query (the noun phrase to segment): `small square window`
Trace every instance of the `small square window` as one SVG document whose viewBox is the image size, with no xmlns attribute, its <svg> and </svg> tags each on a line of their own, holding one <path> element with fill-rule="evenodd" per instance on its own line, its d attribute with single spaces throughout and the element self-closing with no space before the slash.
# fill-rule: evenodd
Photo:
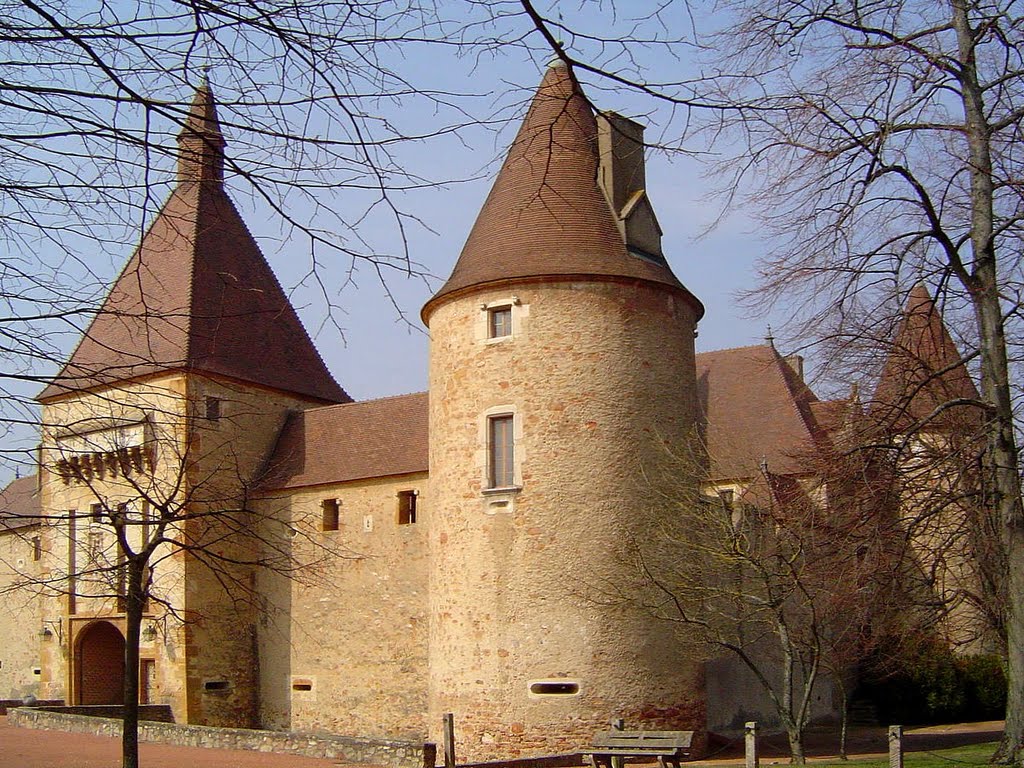
<svg viewBox="0 0 1024 768">
<path fill-rule="evenodd" d="M 488 309 L 488 338 L 501 338 L 511 336 L 512 332 L 512 310 L 511 306 L 501 306 Z"/>
<path fill-rule="evenodd" d="M 321 530 L 326 531 L 336 531 L 339 529 L 340 507 L 339 499 L 325 499 L 321 502 L 322 512 L 322 523 Z"/>
<path fill-rule="evenodd" d="M 104 508 L 102 503 L 94 503 L 90 505 L 90 515 L 92 520 L 97 521 L 101 521 L 103 513 Z"/>
<path fill-rule="evenodd" d="M 217 397 L 209 396 L 205 398 L 205 418 L 209 421 L 218 421 L 221 416 L 221 399 Z"/>
<path fill-rule="evenodd" d="M 416 523 L 418 490 L 408 490 L 398 492 L 398 523 L 401 525 L 412 524 Z"/>
</svg>

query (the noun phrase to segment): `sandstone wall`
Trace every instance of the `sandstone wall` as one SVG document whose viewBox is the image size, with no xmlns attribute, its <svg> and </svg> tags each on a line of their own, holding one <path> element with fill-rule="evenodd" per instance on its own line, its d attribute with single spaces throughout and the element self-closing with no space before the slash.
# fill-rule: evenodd
<svg viewBox="0 0 1024 768">
<path fill-rule="evenodd" d="M 43 626 L 42 600 L 35 589 L 28 588 L 17 593 L 5 594 L 3 602 L 3 617 L 0 621 L 0 699 L 21 699 L 29 694 L 40 698 L 42 674 L 42 645 L 46 638 L 40 636 Z M 35 540 L 42 536 L 41 526 L 33 525 L 13 530 L 0 529 L 0 593 L 14 585 L 30 583 L 38 574 L 38 561 L 34 560 Z"/>
<path fill-rule="evenodd" d="M 182 629 L 187 650 L 187 723 L 228 727 L 255 727 L 259 721 L 259 680 L 257 624 L 263 600 L 256 587 L 258 567 L 245 565 L 262 561 L 269 568 L 291 569 L 291 562 L 264 557 L 261 522 L 253 504 L 254 484 L 273 447 L 290 410 L 311 407 L 309 401 L 260 388 L 207 377 L 191 376 L 188 382 L 188 405 L 190 409 L 188 455 L 191 521 L 188 530 L 192 542 L 202 543 L 202 551 L 183 557 L 186 623 Z M 210 397 L 217 401 L 211 412 Z"/>
<path fill-rule="evenodd" d="M 301 570 L 291 580 L 265 571 L 259 575 L 260 592 L 267 600 L 267 613 L 260 631 L 261 720 L 264 727 L 300 731 L 325 731 L 342 735 L 423 739 L 426 733 L 428 568 L 426 533 L 432 511 L 425 473 L 300 489 L 261 501 L 262 515 L 280 515 L 279 536 Z M 398 492 L 418 490 L 416 523 L 398 523 Z M 339 530 L 321 531 L 322 503 L 326 498 L 339 500 Z"/>
<path fill-rule="evenodd" d="M 109 519 L 92 520 L 90 509 L 100 502 L 106 515 L 123 503 L 136 523 L 128 529 L 131 544 L 139 544 L 163 510 L 178 519 L 169 533 L 207 550 L 192 556 L 165 546 L 154 558 L 154 593 L 177 608 L 178 617 L 164 611 L 157 600 L 149 602 L 139 656 L 147 668 L 151 702 L 172 705 L 177 720 L 222 725 L 253 725 L 258 717 L 254 578 L 249 569 L 226 564 L 210 553 L 249 560 L 258 547 L 247 509 L 250 485 L 273 445 L 289 409 L 309 407 L 309 401 L 254 387 L 212 378 L 172 373 L 56 400 L 44 407 L 42 507 L 62 517 L 61 524 L 53 527 L 47 542 L 47 567 L 78 596 L 60 600 L 44 610 L 46 620 L 63 620 L 66 631 L 43 664 L 43 695 L 78 702 L 76 659 L 79 638 L 95 620 L 107 620 L 124 633 L 123 614 L 117 600 L 117 546 Z M 107 457 L 85 464 L 75 457 L 91 453 Z M 215 411 L 208 411 L 210 397 L 217 401 Z M 68 459 L 77 462 L 69 473 Z"/>
<path fill-rule="evenodd" d="M 479 291 L 438 306 L 430 318 L 431 530 L 430 734 L 437 740 L 443 712 L 454 712 L 461 760 L 575 751 L 614 717 L 624 717 L 628 727 L 703 729 L 704 711 L 701 670 L 681 659 L 672 632 L 629 604 L 607 605 L 632 578 L 628 554 L 634 535 L 642 535 L 665 506 L 659 496 L 664 484 L 693 483 L 695 478 L 664 475 L 669 449 L 677 450 L 693 436 L 696 393 L 693 352 L 694 309 L 676 294 L 645 284 L 565 281 Z M 515 416 L 516 490 L 490 491 L 487 487 L 487 418 L 499 413 Z M 513 306 L 513 335 L 503 339 L 486 339 L 487 309 L 504 303 Z"/>
</svg>

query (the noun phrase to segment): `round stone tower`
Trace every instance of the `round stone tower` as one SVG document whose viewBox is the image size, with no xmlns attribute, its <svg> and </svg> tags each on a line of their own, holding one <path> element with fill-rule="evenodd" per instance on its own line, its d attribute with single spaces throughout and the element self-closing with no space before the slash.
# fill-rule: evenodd
<svg viewBox="0 0 1024 768">
<path fill-rule="evenodd" d="M 584 745 L 613 718 L 625 718 L 627 728 L 704 729 L 703 683 L 698 666 L 679 655 L 672 629 L 611 594 L 636 579 L 630 548 L 664 509 L 665 457 L 694 437 L 697 408 L 693 340 L 704 307 L 673 275 L 660 249 L 660 231 L 644 189 L 642 128 L 614 114 L 595 117 L 568 68 L 556 65 L 548 70 L 449 280 L 422 310 L 431 338 L 430 380 L 431 592 L 429 711 L 432 738 L 439 739 L 443 713 L 454 713 L 459 761 L 572 751 Z M 677 485 L 696 484 L 681 465 Z"/>
</svg>

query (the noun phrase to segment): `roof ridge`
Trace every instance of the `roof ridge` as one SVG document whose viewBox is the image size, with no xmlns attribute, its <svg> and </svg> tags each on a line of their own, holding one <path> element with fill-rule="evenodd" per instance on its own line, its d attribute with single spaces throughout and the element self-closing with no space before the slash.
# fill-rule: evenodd
<svg viewBox="0 0 1024 768">
<path fill-rule="evenodd" d="M 316 357 L 333 380 L 334 377 L 322 355 L 313 340 L 300 315 L 262 251 L 256 238 L 252 233 L 245 219 L 239 211 L 222 183 L 217 183 L 214 189 L 209 189 L 209 193 L 217 192 L 221 194 L 245 233 L 253 242 L 268 268 L 267 273 L 275 286 L 280 290 L 306 337 L 310 342 L 310 346 Z M 191 267 L 193 274 L 189 282 L 189 302 L 191 307 L 192 299 L 192 294 L 195 284 L 195 277 L 194 272 L 197 259 L 191 259 Z M 193 313 L 189 311 L 189 330 L 187 343 L 191 344 L 192 340 L 191 329 Z M 197 221 L 196 245 L 198 249 L 198 222 L 202 209 L 200 200 L 200 205 L 197 209 L 196 223 Z M 342 386 L 338 384 L 345 396 L 349 396 Z M 186 351 L 191 354 L 191 348 Z M 200 196 L 204 191 L 200 190 Z M 200 186 L 209 187 L 205 184 Z"/>
<path fill-rule="evenodd" d="M 771 345 L 762 343 L 764 344 L 757 344 L 743 345 L 736 347 L 725 347 L 708 350 L 696 351 L 695 355 L 711 354 L 721 352 L 737 352 L 742 350 L 763 349 L 771 348 Z"/>
<path fill-rule="evenodd" d="M 812 440 L 816 442 L 827 439 L 827 433 L 818 423 L 811 409 L 812 403 L 822 402 L 773 345 L 768 345 L 773 352 L 775 364 L 790 395 L 790 404 L 797 412 Z"/>
<path fill-rule="evenodd" d="M 367 405 L 387 401 L 428 395 L 429 391 L 412 392 L 385 396 L 363 400 L 353 400 L 349 402 L 324 405 L 302 410 L 301 412 L 314 411 L 321 412 L 326 410 L 355 407 L 356 406 Z"/>
<path fill-rule="evenodd" d="M 192 360 L 193 346 L 193 321 L 194 293 L 196 278 L 195 274 L 197 259 L 194 257 L 189 259 L 189 273 L 187 283 L 186 305 L 184 334 L 185 338 L 184 361 Z M 178 187 L 182 188 L 187 184 L 199 188 L 194 190 L 197 196 L 192 236 L 193 252 L 198 251 L 200 231 L 199 221 L 202 213 L 202 200 L 203 190 L 208 187 L 208 183 L 198 182 L 179 182 Z"/>
<path fill-rule="evenodd" d="M 59 382 L 63 379 L 63 375 L 75 360 L 78 353 L 83 344 L 90 338 L 90 332 L 96 319 L 101 316 L 114 288 L 119 285 L 126 276 L 136 256 L 141 254 L 143 245 L 174 200 L 180 188 L 177 184 L 158 209 L 156 213 L 144 229 L 141 237 L 129 257 L 121 268 L 105 293 L 97 309 L 92 314 L 92 318 L 89 323 L 81 333 L 60 371 L 56 374 L 36 397 L 37 401 L 74 392 L 75 388 L 69 387 L 65 388 Z M 51 388 L 61 390 L 47 394 Z"/>
</svg>

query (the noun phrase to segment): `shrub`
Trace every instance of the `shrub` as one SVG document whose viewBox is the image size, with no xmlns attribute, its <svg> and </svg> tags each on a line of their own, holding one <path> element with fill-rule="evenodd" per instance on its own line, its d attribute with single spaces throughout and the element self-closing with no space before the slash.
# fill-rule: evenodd
<svg viewBox="0 0 1024 768">
<path fill-rule="evenodd" d="M 913 655 L 906 658 L 894 669 L 890 659 L 886 673 L 877 672 L 883 665 L 874 664 L 863 678 L 861 693 L 873 703 L 882 723 L 897 723 L 909 725 L 991 719 L 1000 717 L 1006 701 L 1006 679 L 1000 657 L 992 655 L 956 657 L 946 648 L 937 644 L 927 644 L 917 649 Z"/>
</svg>

